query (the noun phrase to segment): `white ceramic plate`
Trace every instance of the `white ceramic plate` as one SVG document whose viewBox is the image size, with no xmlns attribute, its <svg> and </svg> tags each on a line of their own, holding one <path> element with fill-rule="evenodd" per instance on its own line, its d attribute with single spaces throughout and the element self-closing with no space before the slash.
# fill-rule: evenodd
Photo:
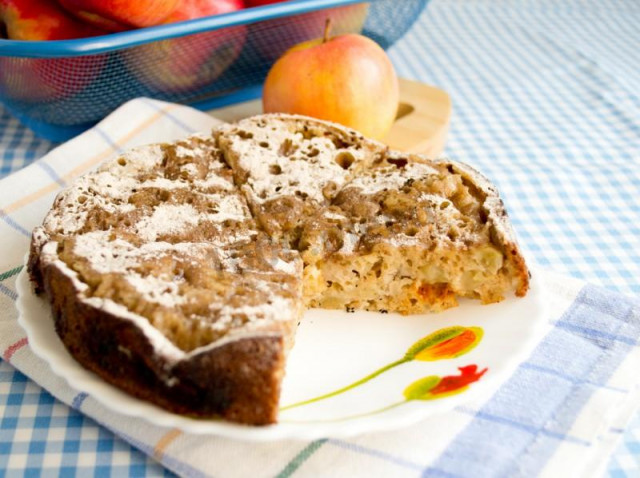
<svg viewBox="0 0 640 478">
<path fill-rule="evenodd" d="M 250 427 L 213 420 L 199 420 L 176 415 L 124 393 L 83 368 L 70 356 L 56 334 L 48 303 L 33 293 L 24 269 L 17 279 L 19 322 L 26 331 L 32 351 L 49 363 L 54 373 L 66 379 L 73 388 L 87 393 L 115 413 L 143 418 L 155 424 L 200 434 L 212 434 L 247 440 L 310 439 L 327 436 L 344 437 L 366 432 L 402 427 L 451 408 L 465 401 L 492 393 L 530 353 L 546 328 L 544 290 L 534 276 L 529 294 L 523 299 L 510 298 L 498 304 L 482 306 L 472 301 L 463 301 L 460 307 L 438 314 L 407 316 L 361 312 L 349 313 L 330 310 L 310 310 L 304 316 L 296 337 L 296 344 L 289 356 L 281 399 L 284 406 L 326 394 L 349 385 L 402 358 L 412 344 L 435 331 L 452 326 L 481 327 L 485 333 L 476 347 L 458 358 L 430 361 L 411 360 L 394 367 L 366 382 L 343 393 L 313 403 L 282 411 L 279 424 L 263 427 Z M 486 373 L 461 393 L 430 400 L 417 399 L 406 401 L 403 392 L 411 383 L 428 376 L 460 376 L 459 367 L 478 365 L 478 371 L 487 368 Z"/>
</svg>

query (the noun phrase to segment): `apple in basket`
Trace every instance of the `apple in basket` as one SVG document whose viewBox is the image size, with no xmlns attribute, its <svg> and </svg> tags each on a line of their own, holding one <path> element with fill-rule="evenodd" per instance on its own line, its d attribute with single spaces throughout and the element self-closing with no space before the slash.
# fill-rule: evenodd
<svg viewBox="0 0 640 478">
<path fill-rule="evenodd" d="M 200 88 L 211 83 L 223 73 L 238 57 L 243 47 L 246 37 L 246 26 L 237 26 L 177 38 L 154 42 L 133 48 L 123 53 L 123 58 L 130 71 L 146 86 L 155 92 L 172 93 L 179 93 Z M 170 23 L 227 13 L 244 8 L 243 0 L 183 0 L 177 9 L 163 23 Z"/>
<path fill-rule="evenodd" d="M 318 10 L 300 14 L 293 17 L 283 17 L 256 23 L 250 26 L 251 32 L 250 36 L 256 40 L 255 45 L 257 50 L 264 59 L 273 62 L 292 46 L 315 37 L 321 32 L 327 18 L 331 18 L 333 34 L 352 33 L 358 33 L 362 31 L 368 12 L 368 2 L 345 6 Z M 255 7 L 287 1 L 291 0 L 245 0 L 246 7 Z"/>
<path fill-rule="evenodd" d="M 146 27 L 156 25 L 164 21 L 180 4 L 181 0 L 62 0 L 58 0 L 63 7 L 80 19 L 103 29 L 115 32 L 122 31 L 137 27 Z"/>
<path fill-rule="evenodd" d="M 38 102 L 50 100 L 56 100 L 72 95 L 89 84 L 101 72 L 104 61 L 102 55 L 93 57 L 44 59 L 12 57 L 0 57 L 0 91 L 4 97 L 16 101 Z M 88 37 L 105 34 L 103 30 L 76 20 L 54 2 L 47 0 L 0 0 L 0 32 L 4 32 L 8 39 L 30 41 L 63 40 Z"/>
<path fill-rule="evenodd" d="M 397 76 L 390 60 L 383 49 L 371 39 L 358 34 L 330 36 L 330 21 L 327 21 L 324 37 L 304 42 L 291 48 L 273 65 L 266 78 L 263 91 L 263 107 L 265 112 L 279 112 L 301 114 L 339 123 L 359 131 L 366 136 L 382 140 L 390 129 L 395 119 L 399 102 L 399 89 Z"/>
</svg>

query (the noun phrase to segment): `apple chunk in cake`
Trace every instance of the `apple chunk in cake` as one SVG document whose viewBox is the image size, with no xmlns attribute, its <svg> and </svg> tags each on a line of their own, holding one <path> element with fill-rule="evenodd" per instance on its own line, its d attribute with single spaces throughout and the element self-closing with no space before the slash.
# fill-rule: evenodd
<svg viewBox="0 0 640 478">
<path fill-rule="evenodd" d="M 332 308 L 363 308 L 369 310 L 397 311 L 404 314 L 441 310 L 457 305 L 457 297 L 471 297 L 488 304 L 502 300 L 507 292 L 515 289 L 517 295 L 524 295 L 528 287 L 528 273 L 515 244 L 510 242 L 511 232 L 505 218 L 502 203 L 488 183 L 478 173 L 463 165 L 394 155 L 357 177 L 343 187 L 330 205 L 307 222 L 300 241 L 300 247 L 305 264 L 305 297 L 310 306 Z"/>
</svg>

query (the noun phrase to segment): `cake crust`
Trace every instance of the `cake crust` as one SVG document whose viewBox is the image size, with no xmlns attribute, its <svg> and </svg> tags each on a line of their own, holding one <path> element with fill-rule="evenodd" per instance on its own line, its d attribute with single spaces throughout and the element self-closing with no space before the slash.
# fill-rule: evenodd
<svg viewBox="0 0 640 478">
<path fill-rule="evenodd" d="M 72 279 L 58 266 L 49 263 L 43 270 L 44 289 L 51 302 L 56 331 L 69 351 L 77 361 L 109 382 L 137 397 L 155 404 L 172 412 L 197 417 L 221 417 L 232 421 L 261 425 L 276 422 L 279 396 L 284 364 L 283 335 L 277 333 L 241 338 L 188 355 L 176 362 L 157 352 L 156 346 L 143 330 L 131 321 L 77 300 L 78 291 Z"/>
</svg>

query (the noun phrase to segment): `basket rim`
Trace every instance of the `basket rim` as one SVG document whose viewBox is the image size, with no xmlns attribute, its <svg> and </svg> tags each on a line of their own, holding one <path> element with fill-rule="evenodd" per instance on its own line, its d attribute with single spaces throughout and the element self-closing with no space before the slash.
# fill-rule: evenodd
<svg viewBox="0 0 640 478">
<path fill-rule="evenodd" d="M 156 41 L 179 37 L 228 27 L 245 25 L 262 21 L 320 10 L 327 8 L 366 3 L 371 3 L 377 0 L 296 0 L 243 9 L 228 13 L 181 22 L 144 28 L 94 37 L 68 40 L 36 41 L 28 41 L 0 39 L 0 56 L 35 58 L 53 58 L 72 57 L 101 54 Z"/>
</svg>

